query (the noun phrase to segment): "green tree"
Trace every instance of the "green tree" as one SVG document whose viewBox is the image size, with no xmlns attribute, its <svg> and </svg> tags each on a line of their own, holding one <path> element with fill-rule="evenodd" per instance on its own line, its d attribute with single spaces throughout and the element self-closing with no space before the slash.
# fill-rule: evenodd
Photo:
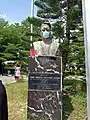
<svg viewBox="0 0 90 120">
<path fill-rule="evenodd" d="M 34 18 L 35 17 L 31 18 L 30 17 L 26 18 L 23 22 L 22 20 L 22 25 L 24 28 L 24 33 L 22 37 L 23 40 L 24 38 L 24 46 L 26 43 L 26 46 L 30 49 L 32 43 L 38 40 L 39 38 L 40 40 L 40 28 L 42 21 L 42 20 Z M 31 33 L 31 24 L 33 24 L 33 33 Z M 32 36 L 33 37 L 33 41 L 31 41 L 30 37 Z"/>
<path fill-rule="evenodd" d="M 70 41 L 74 42 L 75 43 L 74 41 L 77 39 L 78 42 L 78 39 L 77 38 L 81 38 L 77 35 L 74 35 L 74 37 L 71 31 L 72 30 L 76 31 L 74 30 L 78 29 L 80 32 L 79 26 L 82 26 L 82 7 L 81 7 L 82 5 L 81 0 L 66 0 L 68 1 L 64 0 L 59 1 L 57 0 L 36 0 L 35 3 L 35 5 L 40 9 L 37 12 L 37 16 L 46 20 L 51 21 L 49 22 L 54 21 L 55 23 L 53 25 L 53 32 L 57 39 L 58 38 L 60 42 L 60 48 L 61 54 L 63 58 L 63 73 L 64 73 L 66 66 L 67 61 L 68 63 L 68 57 L 71 47 L 70 49 L 71 44 Z"/>
</svg>

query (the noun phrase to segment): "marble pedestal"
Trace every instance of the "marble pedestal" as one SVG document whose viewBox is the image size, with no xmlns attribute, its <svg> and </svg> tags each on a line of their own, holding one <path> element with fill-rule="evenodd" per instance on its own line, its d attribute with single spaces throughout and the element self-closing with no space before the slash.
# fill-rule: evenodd
<svg viewBox="0 0 90 120">
<path fill-rule="evenodd" d="M 28 120 L 61 120 L 61 102 L 61 84 L 60 80 L 61 76 L 60 71 L 61 71 L 60 66 L 61 66 L 60 64 L 61 62 L 59 57 L 47 56 L 39 56 L 37 57 L 30 57 L 29 62 L 29 67 L 28 84 L 28 112 L 27 116 Z"/>
</svg>

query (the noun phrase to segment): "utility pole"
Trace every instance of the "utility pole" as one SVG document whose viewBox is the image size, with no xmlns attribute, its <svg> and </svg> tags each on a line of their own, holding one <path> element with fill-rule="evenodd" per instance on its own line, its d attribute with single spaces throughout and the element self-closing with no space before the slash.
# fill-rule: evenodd
<svg viewBox="0 0 90 120">
<path fill-rule="evenodd" d="M 34 0 L 32 0 L 31 5 L 31 18 L 35 17 L 34 16 Z M 31 33 L 33 33 L 33 24 L 31 24 Z M 31 34 L 30 40 L 32 43 L 33 39 L 33 38 Z"/>
<path fill-rule="evenodd" d="M 85 50 L 85 56 L 86 70 L 86 77 L 87 91 L 87 119 L 90 120 L 90 0 L 82 0 L 82 6 L 83 12 L 83 16 L 84 30 L 84 36 Z"/>
</svg>

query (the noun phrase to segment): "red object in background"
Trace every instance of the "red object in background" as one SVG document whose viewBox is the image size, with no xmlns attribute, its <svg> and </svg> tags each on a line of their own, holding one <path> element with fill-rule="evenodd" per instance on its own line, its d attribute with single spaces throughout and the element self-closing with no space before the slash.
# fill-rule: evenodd
<svg viewBox="0 0 90 120">
<path fill-rule="evenodd" d="M 30 56 L 34 56 L 35 55 L 35 51 L 36 50 L 32 49 L 30 51 Z"/>
<path fill-rule="evenodd" d="M 78 91 L 81 91 L 81 88 L 78 88 Z"/>
</svg>

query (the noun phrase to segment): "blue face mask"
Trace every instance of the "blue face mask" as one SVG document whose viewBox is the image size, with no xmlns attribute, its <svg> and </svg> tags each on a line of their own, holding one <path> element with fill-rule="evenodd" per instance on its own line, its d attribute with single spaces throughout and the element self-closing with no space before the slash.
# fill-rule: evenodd
<svg viewBox="0 0 90 120">
<path fill-rule="evenodd" d="M 50 32 L 48 31 L 44 31 L 42 35 L 44 39 L 45 38 L 49 38 L 50 36 Z"/>
</svg>

